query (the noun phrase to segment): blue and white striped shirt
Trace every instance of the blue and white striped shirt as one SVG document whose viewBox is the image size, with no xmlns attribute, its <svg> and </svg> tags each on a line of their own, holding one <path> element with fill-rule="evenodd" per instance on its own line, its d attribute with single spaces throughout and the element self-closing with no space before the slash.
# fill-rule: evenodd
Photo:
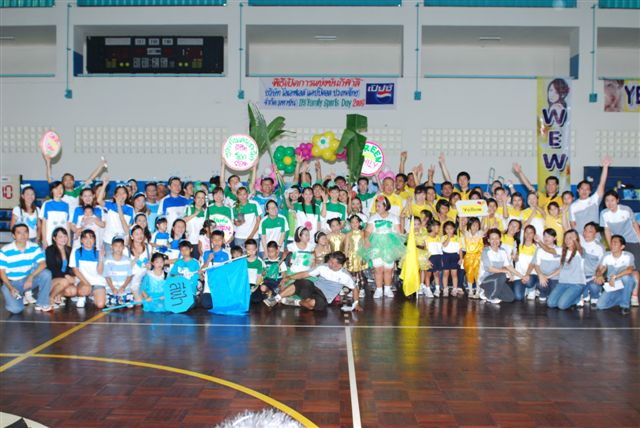
<svg viewBox="0 0 640 428">
<path fill-rule="evenodd" d="M 4 270 L 10 281 L 18 281 L 24 279 L 34 271 L 39 263 L 45 260 L 43 252 L 39 246 L 31 242 L 27 242 L 25 247 L 22 251 L 16 246 L 15 241 L 4 246 L 0 251 L 0 270 Z"/>
<path fill-rule="evenodd" d="M 119 261 L 112 258 L 109 258 L 105 260 L 103 273 L 105 278 L 107 277 L 111 278 L 113 285 L 117 288 L 121 287 L 129 276 L 132 276 L 131 259 L 123 255 Z M 108 289 L 109 294 L 111 294 L 111 289 Z M 131 292 L 128 289 L 127 292 Z"/>
</svg>

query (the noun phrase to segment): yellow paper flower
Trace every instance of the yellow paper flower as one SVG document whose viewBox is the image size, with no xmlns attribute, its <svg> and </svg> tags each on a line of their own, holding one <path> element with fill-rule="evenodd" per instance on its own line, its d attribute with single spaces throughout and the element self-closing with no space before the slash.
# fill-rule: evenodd
<svg viewBox="0 0 640 428">
<path fill-rule="evenodd" d="M 313 136 L 312 141 L 313 146 L 312 151 L 312 155 L 315 157 L 319 157 L 329 162 L 334 162 L 336 159 L 336 151 L 340 143 L 340 141 L 336 139 L 334 133 L 330 131 L 321 134 L 317 134 Z"/>
</svg>

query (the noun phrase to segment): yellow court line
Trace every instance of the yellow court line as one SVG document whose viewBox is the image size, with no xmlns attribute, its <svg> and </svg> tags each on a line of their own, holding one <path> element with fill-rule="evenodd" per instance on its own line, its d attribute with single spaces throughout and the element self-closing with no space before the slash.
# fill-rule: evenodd
<svg viewBox="0 0 640 428">
<path fill-rule="evenodd" d="M 1 373 L 21 362 L 28 358 L 33 356 L 42 350 L 65 338 L 90 324 L 95 321 L 105 316 L 105 313 L 99 313 L 93 317 L 66 331 L 44 343 L 26 352 L 21 354 L 16 358 L 0 366 L 0 373 Z"/>
<path fill-rule="evenodd" d="M 284 404 L 266 395 L 236 383 L 219 378 L 192 371 L 169 366 L 128 360 L 97 357 L 74 355 L 42 354 L 33 354 L 26 357 L 43 358 L 66 359 L 103 362 L 108 363 L 122 364 L 160 370 L 180 374 L 197 378 L 231 388 L 244 393 L 266 403 L 288 415 L 302 424 L 306 427 L 318 427 L 317 425 L 298 412 Z M 0 353 L 0 357 L 11 357 L 24 354 L 18 354 Z"/>
</svg>

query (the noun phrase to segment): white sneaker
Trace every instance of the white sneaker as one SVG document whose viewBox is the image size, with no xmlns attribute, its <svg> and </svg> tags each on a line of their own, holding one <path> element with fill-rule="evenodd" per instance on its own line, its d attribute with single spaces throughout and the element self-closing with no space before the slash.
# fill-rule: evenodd
<svg viewBox="0 0 640 428">
<path fill-rule="evenodd" d="M 580 299 L 576 305 L 576 306 L 580 308 L 584 307 L 585 301 L 585 299 Z"/>
<path fill-rule="evenodd" d="M 500 304 L 501 302 L 501 300 L 497 298 L 492 298 L 494 299 L 487 299 L 487 302 L 494 304 Z"/>
<path fill-rule="evenodd" d="M 543 302 L 542 303 L 546 302 L 547 298 L 548 297 L 539 297 L 539 302 Z"/>
<path fill-rule="evenodd" d="M 422 296 L 426 294 L 425 292 L 426 286 L 424 284 L 420 284 L 419 290 L 417 291 L 417 295 L 420 296 Z"/>
<path fill-rule="evenodd" d="M 443 292 L 443 296 L 446 297 L 450 296 L 449 295 L 449 287 L 445 287 Z"/>
<path fill-rule="evenodd" d="M 591 299 L 590 295 L 587 295 L 587 296 L 583 298 L 584 302 L 585 303 L 589 303 Z"/>
<path fill-rule="evenodd" d="M 49 305 L 45 305 L 43 306 L 36 304 L 35 308 L 33 308 L 37 311 L 48 312 L 53 310 L 53 307 Z"/>
<path fill-rule="evenodd" d="M 479 288 L 477 290 L 477 294 L 480 299 L 486 302 L 487 298 L 483 289 Z"/>
<path fill-rule="evenodd" d="M 29 290 L 25 292 L 23 297 L 23 301 L 25 305 L 35 304 L 36 303 L 36 299 L 34 298 L 31 290 Z"/>
<path fill-rule="evenodd" d="M 359 292 L 359 298 L 364 298 L 365 296 L 365 291 L 364 289 L 360 289 Z"/>
<path fill-rule="evenodd" d="M 593 306 L 597 305 L 598 299 L 596 298 L 592 298 L 590 304 L 591 302 L 592 307 Z"/>
<path fill-rule="evenodd" d="M 78 298 L 76 302 L 76 307 L 79 308 L 84 308 L 86 303 L 86 297 L 78 297 Z"/>
<path fill-rule="evenodd" d="M 433 294 L 435 298 L 440 296 L 440 287 L 438 286 L 436 286 Z"/>
<path fill-rule="evenodd" d="M 639 306 L 639 301 L 638 296 L 632 296 L 631 301 L 631 306 L 633 306 L 635 307 Z"/>
<path fill-rule="evenodd" d="M 536 294 L 535 290 L 531 291 L 527 294 L 527 300 L 535 300 L 536 298 Z"/>
<path fill-rule="evenodd" d="M 383 289 L 381 288 L 376 288 L 375 293 L 374 291 L 373 298 L 376 299 L 381 299 L 383 296 Z"/>
<path fill-rule="evenodd" d="M 394 297 L 394 294 L 392 290 L 391 291 L 391 286 L 384 286 L 384 290 L 383 293 L 385 297 L 392 298 Z"/>
<path fill-rule="evenodd" d="M 280 301 L 283 305 L 290 306 L 300 306 L 300 299 L 295 299 L 291 297 L 285 297 L 280 300 Z"/>
<path fill-rule="evenodd" d="M 428 298 L 433 298 L 434 296 L 434 295 L 430 287 L 425 286 L 425 296 Z"/>
</svg>

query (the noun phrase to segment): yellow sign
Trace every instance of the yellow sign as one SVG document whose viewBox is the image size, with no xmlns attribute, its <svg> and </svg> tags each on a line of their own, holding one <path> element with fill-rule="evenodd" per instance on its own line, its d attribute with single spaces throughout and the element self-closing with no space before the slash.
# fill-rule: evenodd
<svg viewBox="0 0 640 428">
<path fill-rule="evenodd" d="M 456 209 L 458 212 L 458 217 L 482 217 L 488 215 L 488 208 L 485 200 L 461 200 L 456 203 Z"/>
</svg>

